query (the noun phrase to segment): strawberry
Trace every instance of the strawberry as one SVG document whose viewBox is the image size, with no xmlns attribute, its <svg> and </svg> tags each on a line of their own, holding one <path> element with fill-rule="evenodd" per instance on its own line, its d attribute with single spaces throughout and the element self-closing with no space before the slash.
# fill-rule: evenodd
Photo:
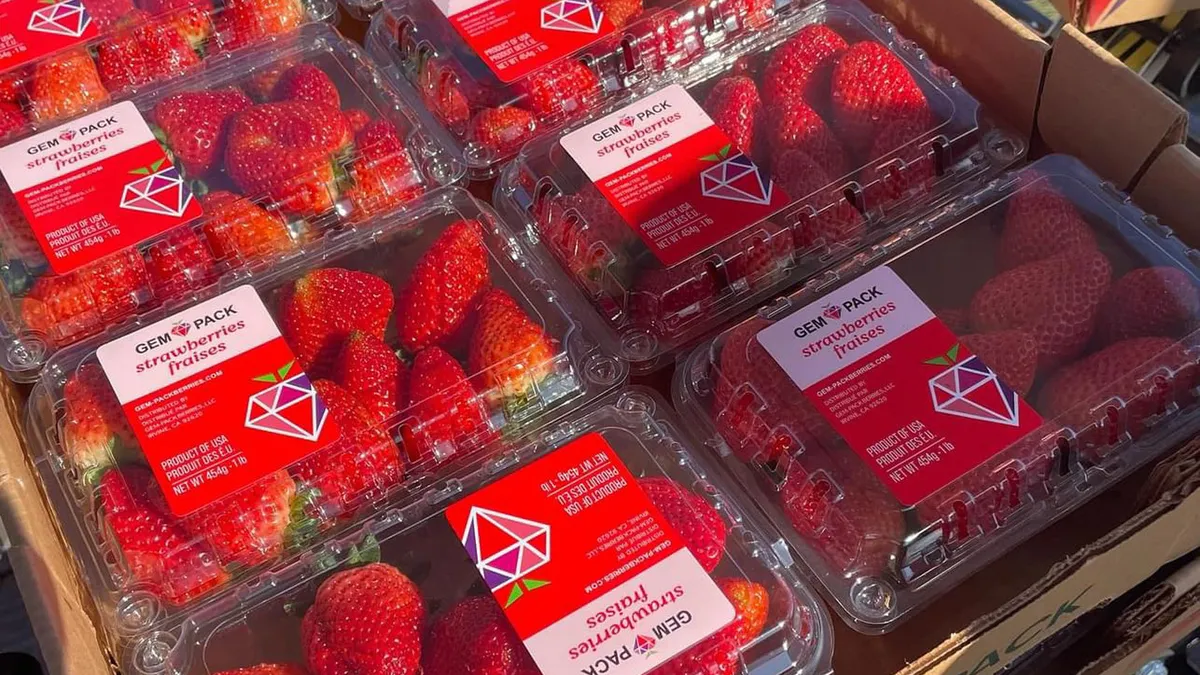
<svg viewBox="0 0 1200 675">
<path fill-rule="evenodd" d="M 595 4 L 618 30 L 623 28 L 643 11 L 643 0 L 596 0 Z"/>
<path fill-rule="evenodd" d="M 140 467 L 131 466 L 108 471 L 101 477 L 99 488 L 100 502 L 108 528 L 128 567 L 132 579 L 173 605 L 180 605 L 224 584 L 228 579 L 207 543 L 190 535 L 180 522 L 168 513 L 150 470 Z"/>
<path fill-rule="evenodd" d="M 285 73 L 297 64 L 293 58 L 283 58 L 270 63 L 264 64 L 259 68 L 251 71 L 240 80 L 240 85 L 251 97 L 255 102 L 267 102 L 271 100 L 279 81 Z"/>
<path fill-rule="evenodd" d="M 1026 395 L 1031 388 L 1036 374 L 1038 347 L 1033 335 L 1019 330 L 1006 330 L 993 333 L 986 333 L 962 335 L 959 339 L 971 352 L 980 357 L 987 366 L 998 375 L 1001 381 L 1022 396 Z"/>
<path fill-rule="evenodd" d="M 365 110 L 354 108 L 345 111 L 344 114 L 348 125 L 352 133 L 356 134 L 366 127 L 371 121 L 371 117 Z"/>
<path fill-rule="evenodd" d="M 21 70 L 13 69 L 0 75 L 0 102 L 9 103 L 19 103 L 23 94 L 23 90 L 27 74 Z"/>
<path fill-rule="evenodd" d="M 352 331 L 347 338 L 338 357 L 335 369 L 334 380 L 357 398 L 380 423 L 387 424 L 408 404 L 408 367 L 378 336 L 366 332 Z"/>
<path fill-rule="evenodd" d="M 195 177 L 203 176 L 214 166 L 218 166 L 222 161 L 226 145 L 228 122 L 234 115 L 250 107 L 252 102 L 241 90 L 234 88 L 225 88 L 202 91 L 181 92 L 162 99 L 154 108 L 152 113 L 155 124 L 160 128 L 168 146 L 185 173 Z"/>
<path fill-rule="evenodd" d="M 885 165 L 876 171 L 877 181 L 873 180 L 869 169 L 864 170 L 862 180 L 867 198 L 873 209 L 876 204 L 888 206 L 912 194 L 928 191 L 936 177 L 936 167 L 933 152 L 926 144 L 918 142 L 928 130 L 927 121 L 908 117 L 900 117 L 888 122 L 881 127 L 872 144 L 867 156 L 868 162 L 885 161 Z M 902 164 L 894 163 L 896 159 L 902 160 Z"/>
<path fill-rule="evenodd" d="M 768 107 L 783 106 L 794 100 L 802 100 L 815 109 L 823 111 L 828 110 L 830 81 L 834 66 L 848 48 L 847 42 L 837 32 L 825 25 L 813 24 L 802 29 L 773 51 L 772 55 L 763 72 L 761 93 Z"/>
<path fill-rule="evenodd" d="M 711 89 L 706 99 L 704 106 L 716 126 L 720 128 L 729 138 L 736 151 L 749 155 L 753 152 L 753 143 L 761 103 L 758 90 L 753 80 L 747 76 L 723 77 Z"/>
<path fill-rule="evenodd" d="M 793 235 L 790 229 L 778 225 L 770 221 L 765 221 L 751 230 L 742 232 L 718 246 L 717 250 L 726 261 L 728 278 L 733 285 L 743 281 L 748 289 L 756 290 L 763 288 L 778 280 L 779 274 L 791 264 L 794 246 Z"/>
<path fill-rule="evenodd" d="M 292 501 L 296 494 L 295 484 L 287 471 L 279 470 L 233 494 L 203 508 L 188 517 L 186 525 L 193 534 L 207 542 L 222 565 L 236 565 L 253 566 L 274 558 L 283 550 L 286 533 L 291 522 Z"/>
<path fill-rule="evenodd" d="M 655 675 L 734 675 L 743 672 L 740 655 L 743 649 L 759 636 L 766 624 L 770 606 L 770 598 L 766 588 L 760 584 L 743 578 L 718 578 L 715 582 L 728 599 L 735 610 L 735 617 L 732 623 L 664 664 L 655 671 Z"/>
<path fill-rule="evenodd" d="M 212 17 L 215 11 L 211 0 L 141 0 L 142 7 L 148 12 L 155 15 L 170 13 L 167 19 L 197 53 L 203 55 L 206 42 L 213 32 Z"/>
<path fill-rule="evenodd" d="M 424 675 L 542 675 L 518 637 L 498 603 L 490 596 L 470 596 L 454 604 L 431 623 L 424 647 Z"/>
<path fill-rule="evenodd" d="M 25 128 L 27 121 L 21 108 L 18 104 L 5 101 L 0 101 L 0 141 L 17 133 Z"/>
<path fill-rule="evenodd" d="M 537 214 L 537 226 L 548 247 L 572 274 L 597 282 L 614 260 L 621 258 L 624 250 L 636 240 L 633 230 L 615 210 L 605 197 L 591 186 L 573 195 L 562 195 L 553 200 Z"/>
<path fill-rule="evenodd" d="M 121 25 L 128 16 L 137 11 L 132 0 L 89 0 L 86 6 L 87 11 L 100 32 L 107 32 Z"/>
<path fill-rule="evenodd" d="M 798 201 L 816 195 L 812 203 L 817 212 L 804 220 L 793 230 L 797 252 L 804 253 L 820 245 L 832 246 L 856 244 L 863 233 L 865 224 L 860 213 L 839 194 L 815 194 L 830 187 L 834 183 L 829 173 L 804 150 L 792 150 L 783 154 L 776 162 L 776 180 L 791 199 Z"/>
<path fill-rule="evenodd" d="M 494 288 L 485 292 L 478 302 L 476 325 L 470 340 L 468 367 L 475 375 L 476 386 L 492 397 L 515 403 L 519 403 L 536 394 L 536 388 L 548 377 L 554 373 L 556 350 L 553 340 L 547 336 L 541 325 L 535 322 L 507 292 Z"/>
<path fill-rule="evenodd" d="M 398 327 L 401 345 L 407 351 L 414 354 L 427 347 L 446 344 L 460 339 L 458 334 L 464 330 L 477 300 L 491 283 L 482 225 L 475 220 L 460 220 L 448 226 L 416 263 L 404 287 L 398 294 Z"/>
<path fill-rule="evenodd" d="M 354 675 L 368 673 L 395 675 L 416 675 L 420 670 L 422 632 L 426 616 L 425 604 L 418 587 L 396 568 L 379 562 L 360 567 L 334 573 L 322 583 L 316 594 L 314 603 L 304 615 L 301 628 L 301 646 L 312 675 Z"/>
<path fill-rule="evenodd" d="M 203 241 L 190 228 L 182 227 L 171 231 L 148 246 L 145 253 L 145 265 L 151 288 L 156 299 L 163 300 L 177 297 L 206 285 L 216 278 L 217 271 L 215 262 Z"/>
<path fill-rule="evenodd" d="M 503 106 L 495 108 L 484 108 L 476 113 L 469 126 L 467 138 L 480 145 L 483 150 L 497 156 L 515 153 L 533 134 L 536 125 L 533 115 L 527 110 L 511 106 Z"/>
<path fill-rule="evenodd" d="M 317 378 L 328 372 L 344 341 L 352 331 L 358 330 L 382 339 L 393 308 L 392 289 L 385 280 L 369 273 L 332 267 L 309 271 L 284 290 L 280 299 L 280 328 L 304 370 Z"/>
<path fill-rule="evenodd" d="M 602 92 L 600 81 L 590 67 L 579 61 L 567 60 L 546 66 L 529 76 L 523 85 L 525 96 L 523 106 L 533 113 L 539 120 L 556 119 L 563 117 L 575 117 L 583 115 L 598 103 Z"/>
<path fill-rule="evenodd" d="M 1111 265 L 1098 250 L 1084 248 L 1065 252 L 1056 257 L 1023 265 L 1002 273 L 986 282 L 970 301 L 971 326 L 982 333 L 1011 329 L 1020 329 L 1032 335 L 1038 344 L 1038 369 L 1049 369 L 1074 358 L 1084 349 L 1093 332 L 1097 310 L 1110 284 Z"/>
<path fill-rule="evenodd" d="M 66 407 L 65 420 L 63 424 L 61 449 L 70 465 L 74 468 L 85 483 L 94 484 L 101 472 L 113 465 L 123 463 L 137 446 L 137 442 L 107 378 L 98 363 L 89 362 L 82 365 L 67 378 L 63 390 Z"/>
<path fill-rule="evenodd" d="M 315 65 L 303 63 L 293 66 L 282 73 L 274 88 L 273 97 L 276 101 L 295 100 L 309 101 L 341 109 L 341 101 L 339 91 L 329 75 Z"/>
<path fill-rule="evenodd" d="M 288 33 L 308 20 L 308 15 L 303 2 L 299 0 L 227 0 L 216 18 L 217 33 L 221 48 L 227 50 L 236 49 L 261 40 L 266 37 Z"/>
<path fill-rule="evenodd" d="M 411 419 L 402 430 L 406 450 L 413 461 L 419 461 L 434 455 L 440 460 L 444 454 L 455 451 L 457 446 L 477 437 L 487 436 L 489 432 L 487 412 L 459 363 L 440 347 L 430 347 L 420 352 L 414 360 L 410 381 Z"/>
<path fill-rule="evenodd" d="M 932 116 L 926 97 L 904 62 L 881 43 L 869 39 L 850 46 L 836 63 L 831 78 L 832 108 L 835 128 L 845 143 L 861 153 L 867 151 L 882 128 L 897 118 L 908 118 L 927 127 Z"/>
<path fill-rule="evenodd" d="M 317 520 L 326 520 L 329 516 L 351 514 L 359 507 L 383 495 L 403 479 L 403 468 L 398 448 L 373 415 L 348 391 L 330 380 L 315 380 L 312 386 L 326 406 L 332 419 L 338 424 L 341 434 L 337 440 L 292 467 L 292 472 L 301 483 L 303 490 L 313 490 L 320 505 Z"/>
<path fill-rule="evenodd" d="M 428 108 L 450 129 L 458 133 L 464 128 L 470 118 L 471 110 L 470 103 L 459 85 L 459 78 L 453 70 L 430 59 L 418 75 L 418 88 Z"/>
<path fill-rule="evenodd" d="M 48 266 L 44 253 L 16 199 L 6 185 L 0 180 L 0 250 L 3 260 L 0 264 L 0 281 L 11 296 L 24 296 L 35 280 L 43 274 Z"/>
<path fill-rule="evenodd" d="M 654 328 L 657 333 L 667 335 L 675 333 L 682 329 L 684 324 L 707 311 L 709 306 L 717 297 L 719 290 L 716 273 L 707 262 L 688 263 L 684 262 L 668 268 L 652 267 L 644 270 L 637 279 L 629 300 L 629 315 L 635 323 Z"/>
<path fill-rule="evenodd" d="M 244 193 L 268 195 L 279 202 L 281 210 L 289 214 L 309 215 L 323 213 L 332 209 L 338 194 L 334 164 L 337 154 L 349 144 L 352 138 L 345 116 L 336 108 L 307 101 L 286 101 L 252 106 L 235 115 L 229 124 L 225 163 L 228 175 Z"/>
<path fill-rule="evenodd" d="M 1096 241 L 1091 228 L 1071 202 L 1044 180 L 1018 191 L 1009 199 L 997 257 L 998 269 L 1005 270 L 1052 256 L 1072 248 L 1081 247 L 1096 248 Z"/>
<path fill-rule="evenodd" d="M 692 53 L 701 50 L 703 46 L 689 23 L 681 18 L 678 12 L 673 9 L 662 8 L 649 11 L 638 23 L 641 30 L 641 36 L 638 40 L 639 50 L 645 65 L 651 72 L 660 72 L 687 59 Z"/>
<path fill-rule="evenodd" d="M 376 119 L 367 124 L 355 137 L 356 150 L 355 158 L 349 168 L 350 175 L 353 180 L 353 187 L 348 190 L 348 197 L 357 209 L 356 218 L 363 218 L 389 210 L 417 197 L 425 191 L 421 176 L 418 172 L 399 132 L 391 122 L 383 119 Z"/>
<path fill-rule="evenodd" d="M 185 37 L 179 33 L 174 24 L 165 19 L 150 19 L 144 12 L 136 11 L 124 23 L 128 26 L 97 46 L 96 64 L 101 80 L 110 92 L 120 92 L 181 74 L 198 65 L 201 61 Z"/>
<path fill-rule="evenodd" d="M 31 118 L 35 121 L 44 122 L 75 115 L 108 100 L 109 94 L 103 84 L 90 55 L 85 49 L 70 50 L 39 61 L 34 69 L 28 94 Z"/>
<path fill-rule="evenodd" d="M 771 21 L 774 13 L 774 0 L 733 0 L 727 4 L 728 16 L 737 17 L 739 27 L 745 29 L 762 27 Z"/>
<path fill-rule="evenodd" d="M 1117 342 L 1059 370 L 1041 390 L 1037 408 L 1048 418 L 1052 417 L 1065 424 L 1082 425 L 1089 422 L 1092 408 L 1118 398 L 1127 406 L 1126 417 L 1129 426 L 1137 431 L 1145 418 L 1158 412 L 1161 397 L 1154 383 L 1145 379 L 1162 368 L 1177 370 L 1191 365 L 1191 358 L 1182 345 L 1169 338 L 1143 337 Z"/>
<path fill-rule="evenodd" d="M 214 675 L 307 675 L 307 671 L 301 666 L 292 664 L 282 664 L 268 663 L 221 672 Z"/>
<path fill-rule="evenodd" d="M 142 259 L 136 250 L 129 249 L 106 257 L 66 275 L 41 276 L 24 299 L 21 310 L 27 327 L 44 332 L 59 344 L 64 344 L 97 331 L 104 326 L 135 312 L 149 297 L 147 274 Z"/>
<path fill-rule="evenodd" d="M 717 567 L 724 555 L 727 530 L 725 522 L 716 510 L 699 496 L 669 478 L 660 477 L 639 478 L 639 485 L 671 528 L 676 532 L 689 550 L 705 570 L 710 573 Z"/>
<path fill-rule="evenodd" d="M 206 217 L 202 230 L 213 256 L 219 260 L 252 261 L 256 259 L 292 250 L 296 245 L 282 216 L 266 209 L 245 198 L 226 191 L 214 191 L 201 198 Z"/>
<path fill-rule="evenodd" d="M 802 100 L 797 99 L 772 107 L 764 117 L 762 129 L 762 142 L 774 161 L 773 166 L 776 172 L 784 171 L 782 159 L 792 150 L 801 150 L 820 165 L 826 175 L 835 180 L 846 172 L 846 158 L 842 145 L 826 125 L 823 119 Z"/>
<path fill-rule="evenodd" d="M 1096 338 L 1103 345 L 1131 338 L 1155 336 L 1178 337 L 1188 330 L 1200 311 L 1200 294 L 1192 277 L 1181 269 L 1166 266 L 1137 269 L 1129 272 L 1115 282 L 1101 304 L 1097 318 Z"/>
</svg>

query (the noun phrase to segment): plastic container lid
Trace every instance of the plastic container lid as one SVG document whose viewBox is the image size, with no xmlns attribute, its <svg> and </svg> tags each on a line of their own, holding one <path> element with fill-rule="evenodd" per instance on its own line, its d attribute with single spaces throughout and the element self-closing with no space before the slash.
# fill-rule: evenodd
<svg viewBox="0 0 1200 675">
<path fill-rule="evenodd" d="M 605 336 L 637 372 L 652 369 L 773 293 L 788 288 L 867 245 L 907 235 L 906 224 L 969 180 L 992 176 L 1024 155 L 1024 145 L 1011 134 L 989 126 L 974 98 L 885 21 L 857 3 L 824 3 L 784 13 L 749 37 L 637 91 L 630 102 L 557 138 L 532 141 L 503 172 L 494 202 L 510 223 L 523 223 L 523 235 L 591 299 L 608 326 Z"/>
<path fill-rule="evenodd" d="M 285 41 L 241 51 L 236 58 L 52 128 L 23 135 L 0 151 L 0 318 L 3 324 L 0 366 L 18 381 L 32 381 L 51 352 L 167 302 L 178 301 L 241 265 L 286 257 L 326 232 L 399 207 L 428 189 L 460 179 L 462 170 L 423 135 L 421 112 L 405 106 L 363 52 L 324 24 L 308 24 Z"/>
<path fill-rule="evenodd" d="M 320 241 L 284 265 L 232 275 L 185 306 L 146 314 L 119 335 L 93 339 L 56 354 L 30 396 L 27 428 L 35 463 L 109 635 L 121 641 L 156 632 L 259 574 L 270 565 L 424 491 L 437 478 L 473 461 L 494 439 L 544 425 L 623 383 L 627 368 L 588 338 L 593 329 L 573 314 L 579 299 L 553 289 L 515 245 L 497 230 L 494 213 L 457 188 L 429 193 L 402 217 L 384 217 Z"/>
<path fill-rule="evenodd" d="M 945 207 L 924 223 L 932 236 L 919 245 L 881 246 L 864 253 L 697 349 L 677 371 L 674 394 L 689 423 L 715 448 L 824 583 L 833 605 L 854 628 L 867 633 L 888 631 L 929 601 L 1141 465 L 1161 455 L 1200 427 L 1195 398 L 1198 293 L 1194 251 L 1072 157 L 1049 156 Z"/>
<path fill-rule="evenodd" d="M 313 675 L 335 672 L 332 665 L 369 670 L 371 659 L 386 660 L 395 672 L 466 675 L 482 664 L 511 664 L 514 673 L 562 673 L 615 661 L 626 673 L 738 673 L 760 675 L 831 673 L 832 633 L 825 610 L 786 560 L 787 546 L 742 505 L 743 493 L 707 467 L 679 433 L 666 402 L 648 390 L 633 388 L 573 415 L 554 428 L 505 442 L 490 459 L 473 464 L 355 532 L 314 549 L 254 585 L 194 613 L 180 629 L 158 633 L 132 645 L 129 672 L 214 674 L 265 663 L 302 665 Z"/>
</svg>

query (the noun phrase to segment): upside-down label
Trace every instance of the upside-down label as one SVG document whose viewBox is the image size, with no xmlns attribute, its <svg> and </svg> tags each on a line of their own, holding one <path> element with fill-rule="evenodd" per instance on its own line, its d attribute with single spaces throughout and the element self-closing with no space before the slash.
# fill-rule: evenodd
<svg viewBox="0 0 1200 675">
<path fill-rule="evenodd" d="M 446 516 L 542 673 L 596 675 L 640 675 L 669 660 L 729 624 L 736 616 L 731 604 L 648 497 L 604 437 L 592 432 L 449 507 Z"/>
<path fill-rule="evenodd" d="M 881 266 L 762 330 L 756 338 L 824 417 L 904 505 L 915 505 L 1040 426 L 1040 415 L 949 330 L 891 268 Z"/>
<path fill-rule="evenodd" d="M 40 244 L 54 272 L 62 274 L 189 221 L 202 213 L 200 206 L 133 103 L 126 101 L 0 148 L 0 170 Z"/>
<path fill-rule="evenodd" d="M 88 11 L 83 0 L 0 0 L 0 72 L 24 64 L 61 49 L 85 42 L 99 33 L 95 20 Z"/>
<path fill-rule="evenodd" d="M 97 355 L 171 509 L 181 517 L 222 498 L 336 441 L 340 431 L 252 286 L 247 284 L 100 347 Z"/>
<path fill-rule="evenodd" d="M 618 212 L 665 266 L 676 264 L 774 214 L 788 205 L 788 197 L 749 157 L 736 151 L 729 138 L 682 86 L 674 84 L 562 137 L 562 146 Z"/>
<path fill-rule="evenodd" d="M 502 82 L 511 83 L 545 65 L 558 60 L 595 42 L 613 31 L 615 26 L 599 5 L 592 0 L 436 0 L 436 4 L 467 43 Z"/>
</svg>

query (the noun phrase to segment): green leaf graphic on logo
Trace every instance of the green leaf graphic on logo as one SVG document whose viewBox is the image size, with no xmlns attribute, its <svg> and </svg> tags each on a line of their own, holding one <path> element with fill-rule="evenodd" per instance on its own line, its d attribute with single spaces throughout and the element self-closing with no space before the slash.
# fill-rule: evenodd
<svg viewBox="0 0 1200 675">
<path fill-rule="evenodd" d="M 531 579 L 525 579 L 522 583 L 524 584 L 527 590 L 532 591 L 550 584 L 550 582 Z"/>
<path fill-rule="evenodd" d="M 947 353 L 947 356 L 952 363 L 957 361 L 958 354 L 960 350 L 961 345 L 956 343 Z"/>
<path fill-rule="evenodd" d="M 295 362 L 291 361 L 286 364 L 277 371 L 278 377 L 280 381 L 283 381 L 291 370 Z"/>
<path fill-rule="evenodd" d="M 930 365 L 934 365 L 947 366 L 951 365 L 951 362 L 947 360 L 945 356 L 940 356 L 923 361 L 923 363 Z"/>
<path fill-rule="evenodd" d="M 131 170 L 130 173 L 140 175 L 147 175 L 150 173 L 150 169 L 146 167 L 142 167 Z"/>
<path fill-rule="evenodd" d="M 505 608 L 509 607 L 524 595 L 524 593 L 520 585 L 520 582 L 516 582 L 513 586 L 508 598 L 505 604 Z"/>
<path fill-rule="evenodd" d="M 276 376 L 273 372 L 269 372 L 261 375 L 255 376 L 252 381 L 272 383 L 278 382 Z"/>
<path fill-rule="evenodd" d="M 731 149 L 731 145 L 727 143 L 727 145 L 720 149 L 719 153 L 721 158 L 727 157 Z"/>
<path fill-rule="evenodd" d="M 701 160 L 706 161 L 717 162 L 721 160 L 721 157 L 716 154 L 708 154 L 700 158 Z"/>
<path fill-rule="evenodd" d="M 165 158 L 161 158 L 156 161 L 151 165 L 150 170 L 153 172 L 157 172 L 162 165 L 165 161 Z"/>
</svg>

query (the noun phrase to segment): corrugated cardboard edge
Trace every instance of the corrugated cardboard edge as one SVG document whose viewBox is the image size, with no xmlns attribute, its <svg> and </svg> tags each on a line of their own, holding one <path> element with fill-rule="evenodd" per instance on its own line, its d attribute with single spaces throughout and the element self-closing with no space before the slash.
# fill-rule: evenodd
<svg viewBox="0 0 1200 675">
<path fill-rule="evenodd" d="M 1192 247 L 1200 247 L 1200 200 L 1180 197 L 1191 193 L 1200 183 L 1200 159 L 1183 144 L 1176 144 L 1165 149 L 1152 163 L 1138 182 L 1131 195 L 1135 202 L 1144 209 L 1157 215 L 1161 222 L 1171 228 L 1182 241 Z"/>
<path fill-rule="evenodd" d="M 1072 26 L 1066 26 L 1051 49 L 1037 120 L 1038 131 L 1046 143 L 1057 152 L 1075 155 L 1105 178 L 1122 189 L 1129 189 L 1164 149 L 1185 140 L 1187 113 L 1164 94 L 1142 79 Z M 1087 114 L 1086 122 L 1080 119 L 1081 114 Z"/>
<path fill-rule="evenodd" d="M 1113 531 L 1054 566 L 1043 578 L 996 611 L 979 618 L 901 671 L 901 675 L 990 675 L 998 672 L 1070 624 L 1072 620 L 1130 590 L 1163 565 L 1200 546 L 1200 493 L 1194 490 L 1200 483 L 1200 476 L 1192 475 L 1189 479 Z M 1200 445 L 1200 440 L 1192 440 L 1181 452 L 1190 456 Z"/>
<path fill-rule="evenodd" d="M 938 0 L 866 0 L 867 4 L 903 29 L 904 34 L 918 43 L 935 62 L 951 71 L 967 89 L 983 103 L 986 112 L 996 120 L 1003 120 L 1027 141 L 1033 136 L 1038 102 L 1050 49 L 1042 39 L 993 3 Z"/>
<path fill-rule="evenodd" d="M 1106 11 L 1091 22 L 1086 14 L 1081 17 L 1081 23 L 1086 31 L 1093 31 L 1150 19 L 1156 19 L 1175 12 L 1194 9 L 1200 6 L 1200 0 L 1137 0 L 1121 2 L 1117 0 L 1105 0 L 1104 5 L 1112 11 Z M 1098 0 L 1090 0 L 1084 4 L 1089 7 Z M 1115 7 L 1113 2 L 1120 2 Z"/>
<path fill-rule="evenodd" d="M 1165 651 L 1191 633 L 1200 621 L 1200 604 L 1194 604 L 1140 645 L 1124 644 L 1081 670 L 1081 675 L 1126 675 L 1137 671 L 1138 667 L 1155 657 L 1162 655 Z M 1106 668 L 1107 663 L 1113 663 Z"/>
<path fill-rule="evenodd" d="M 43 495 L 25 459 L 28 455 L 17 424 L 24 419 L 22 412 L 23 398 L 10 383 L 0 383 L 0 393 L 3 397 L 4 414 L 0 416 L 0 470 L 4 475 L 0 483 L 0 519 L 4 521 L 10 545 L 8 555 L 49 672 L 58 675 L 96 675 L 116 671 L 101 646 L 102 642 L 90 614 L 91 604 L 82 600 L 84 596 L 69 554 L 43 500 Z"/>
</svg>

